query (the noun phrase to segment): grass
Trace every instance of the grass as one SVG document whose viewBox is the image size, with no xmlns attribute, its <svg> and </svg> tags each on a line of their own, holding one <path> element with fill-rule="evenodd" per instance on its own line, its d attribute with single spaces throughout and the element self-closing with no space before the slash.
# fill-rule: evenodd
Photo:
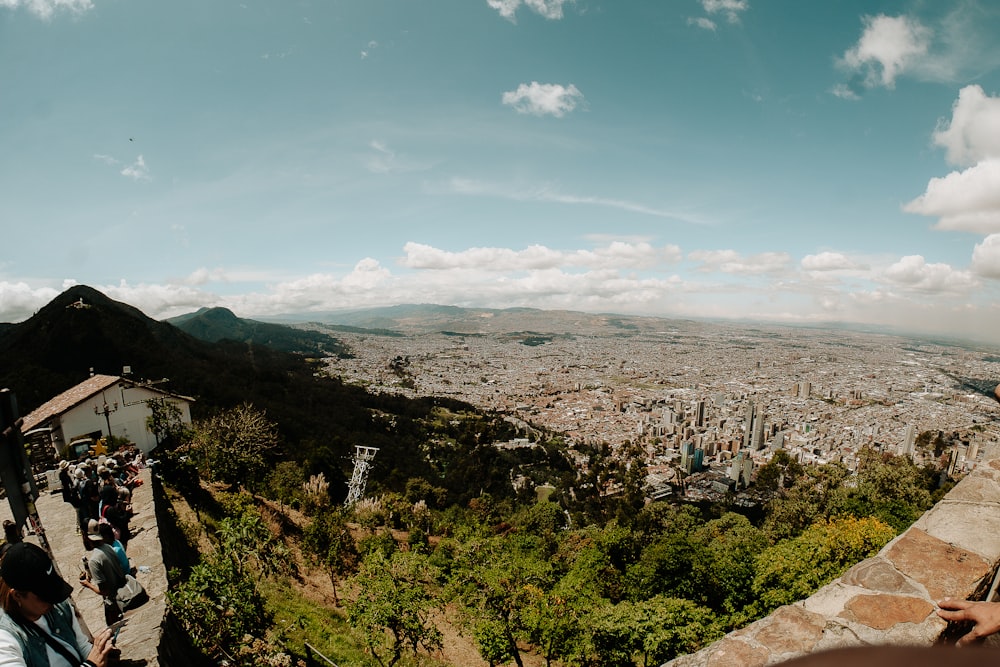
<svg viewBox="0 0 1000 667">
<path fill-rule="evenodd" d="M 368 667 L 376 663 L 365 654 L 364 647 L 354 636 L 343 613 L 306 598 L 286 581 L 266 581 L 261 582 L 261 589 L 267 598 L 269 606 L 274 614 L 273 632 L 277 643 L 284 645 L 292 654 L 306 655 L 306 642 L 341 667 Z"/>
</svg>

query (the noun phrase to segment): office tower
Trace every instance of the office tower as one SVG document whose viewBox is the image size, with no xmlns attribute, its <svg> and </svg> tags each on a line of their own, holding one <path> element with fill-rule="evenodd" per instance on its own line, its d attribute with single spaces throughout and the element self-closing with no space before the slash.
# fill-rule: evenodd
<svg viewBox="0 0 1000 667">
<path fill-rule="evenodd" d="M 764 422 L 764 415 L 758 412 L 754 418 L 752 426 L 752 435 L 750 443 L 750 451 L 757 451 L 763 448 Z"/>
<path fill-rule="evenodd" d="M 772 442 L 771 448 L 774 450 L 782 449 L 784 447 L 785 435 L 784 431 L 779 431 L 775 436 Z"/>
<path fill-rule="evenodd" d="M 753 422 L 756 410 L 754 405 L 748 402 L 744 410 L 744 427 L 743 448 L 749 448 L 751 442 Z"/>
<path fill-rule="evenodd" d="M 693 457 L 694 449 L 694 444 L 689 441 L 685 441 L 681 447 L 681 468 L 690 473 L 689 465 Z"/>
<path fill-rule="evenodd" d="M 728 474 L 729 479 L 738 484 L 741 475 L 745 456 L 743 452 L 739 452 L 731 459 L 731 463 L 729 467 Z"/>
<path fill-rule="evenodd" d="M 705 422 L 706 405 L 704 400 L 698 400 L 695 406 L 695 412 L 694 419 L 696 427 L 701 428 L 704 426 Z"/>
<path fill-rule="evenodd" d="M 742 468 L 740 482 L 744 488 L 749 487 L 754 466 L 754 461 L 747 456 L 742 463 Z"/>
<path fill-rule="evenodd" d="M 693 452 L 691 472 L 698 472 L 702 470 L 703 466 L 705 451 L 701 448 L 695 448 Z"/>
<path fill-rule="evenodd" d="M 911 424 L 906 427 L 903 441 L 901 454 L 904 456 L 909 456 L 912 454 L 915 442 L 916 434 L 916 426 Z"/>
</svg>

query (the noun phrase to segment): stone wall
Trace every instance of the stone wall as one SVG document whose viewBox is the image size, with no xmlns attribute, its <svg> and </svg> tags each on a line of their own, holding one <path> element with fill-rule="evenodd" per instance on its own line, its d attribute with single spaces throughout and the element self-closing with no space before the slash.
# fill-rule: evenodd
<svg viewBox="0 0 1000 667">
<path fill-rule="evenodd" d="M 884 547 L 875 557 L 861 562 L 805 600 L 778 609 L 769 616 L 732 633 L 700 651 L 666 663 L 671 667 L 762 667 L 821 650 L 844 647 L 887 644 L 928 646 L 953 639 L 956 632 L 935 614 L 935 602 L 943 597 L 984 599 L 997 572 L 997 558 L 1000 553 L 1000 458 L 991 457 L 980 465 L 906 531 Z"/>
</svg>

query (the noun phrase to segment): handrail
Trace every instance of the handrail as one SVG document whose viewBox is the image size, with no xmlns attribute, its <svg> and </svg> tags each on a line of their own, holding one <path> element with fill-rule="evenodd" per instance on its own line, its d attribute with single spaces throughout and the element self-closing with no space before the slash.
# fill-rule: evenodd
<svg viewBox="0 0 1000 667">
<path fill-rule="evenodd" d="M 314 653 L 324 660 L 327 663 L 333 667 L 338 667 L 337 665 L 314 647 L 307 642 L 304 643 L 304 644 L 311 657 L 313 653 Z"/>
</svg>

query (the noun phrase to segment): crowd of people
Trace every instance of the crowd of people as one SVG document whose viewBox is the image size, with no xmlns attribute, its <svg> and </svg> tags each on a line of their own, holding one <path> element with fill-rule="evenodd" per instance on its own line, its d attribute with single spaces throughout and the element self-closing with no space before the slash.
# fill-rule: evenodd
<svg viewBox="0 0 1000 667">
<path fill-rule="evenodd" d="M 5 540 L 0 555 L 0 667 L 109 667 L 119 663 L 119 652 L 115 645 L 116 632 L 123 622 L 124 612 L 149 600 L 144 589 L 135 578 L 135 570 L 127 554 L 127 546 L 132 534 L 130 523 L 134 514 L 131 503 L 133 489 L 143 483 L 139 471 L 146 466 L 141 453 L 132 446 L 110 455 L 89 458 L 77 462 L 61 461 L 59 467 L 62 497 L 73 509 L 85 553 L 79 580 L 81 586 L 102 596 L 106 627 L 91 638 L 81 628 L 76 611 L 69 599 L 73 589 L 56 571 L 49 555 L 40 546 L 23 541 L 21 529 L 12 521 L 4 521 Z"/>
<path fill-rule="evenodd" d="M 116 537 L 125 548 L 130 537 L 129 524 L 132 515 L 131 502 L 132 489 L 143 482 L 138 472 L 144 465 L 142 454 L 133 448 L 110 456 L 90 458 L 74 464 L 64 460 L 60 462 L 59 476 L 62 487 L 62 499 L 74 507 L 77 515 L 77 523 L 85 548 L 91 548 L 90 521 L 112 525 Z"/>
</svg>

